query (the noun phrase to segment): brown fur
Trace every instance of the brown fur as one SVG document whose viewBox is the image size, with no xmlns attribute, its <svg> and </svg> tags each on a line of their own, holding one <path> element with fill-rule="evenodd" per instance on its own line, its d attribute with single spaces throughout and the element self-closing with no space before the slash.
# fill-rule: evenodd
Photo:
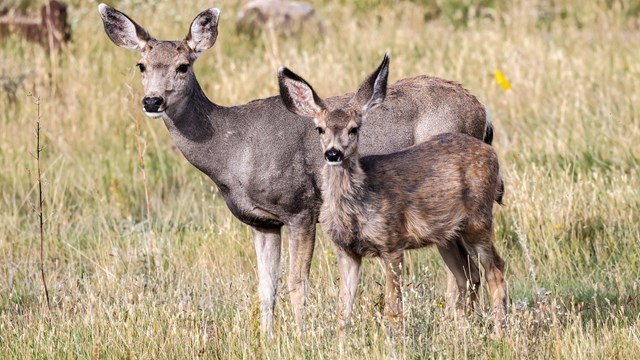
<svg viewBox="0 0 640 360">
<path fill-rule="evenodd" d="M 386 313 L 393 322 L 402 321 L 401 276 L 404 250 L 415 249 L 433 245 L 437 247 L 452 275 L 461 297 L 449 296 L 455 308 L 464 307 L 466 294 L 475 302 L 475 291 L 480 281 L 475 261 L 480 261 L 484 268 L 495 310 L 496 330 L 500 329 L 506 310 L 506 291 L 503 275 L 504 264 L 493 245 L 492 215 L 493 201 L 500 202 L 502 195 L 502 186 L 497 155 L 491 146 L 469 135 L 458 133 L 439 134 L 421 143 L 396 153 L 358 157 L 359 129 L 365 123 L 369 111 L 382 104 L 386 94 L 386 69 L 384 61 L 380 74 L 364 97 L 355 95 L 345 108 L 329 108 L 303 79 L 285 69 L 280 70 L 281 93 L 287 107 L 298 114 L 314 117 L 327 163 L 323 169 L 320 221 L 324 230 L 336 245 L 341 276 L 340 289 L 340 331 L 344 331 L 349 319 L 355 294 L 353 277 L 358 275 L 362 256 L 382 257 L 386 273 Z"/>
<path fill-rule="evenodd" d="M 471 232 L 491 230 L 492 206 L 498 194 L 492 189 L 497 189 L 498 160 L 492 147 L 464 134 L 447 133 L 440 135 L 403 151 L 386 155 L 370 156 L 359 159 L 356 154 L 339 166 L 324 166 L 323 201 L 320 219 L 327 234 L 340 246 L 359 256 L 376 256 L 406 249 L 414 249 L 430 245 L 446 246 L 459 235 Z"/>
</svg>

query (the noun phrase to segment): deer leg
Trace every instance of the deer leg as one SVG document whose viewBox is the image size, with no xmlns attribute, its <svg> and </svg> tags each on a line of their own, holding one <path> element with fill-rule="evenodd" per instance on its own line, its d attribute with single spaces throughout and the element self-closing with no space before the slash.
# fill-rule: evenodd
<svg viewBox="0 0 640 360">
<path fill-rule="evenodd" d="M 457 302 L 460 295 L 456 278 L 452 271 L 446 265 L 445 267 L 447 274 L 447 288 L 445 301 L 446 313 L 452 314 L 456 307 Z"/>
<path fill-rule="evenodd" d="M 294 318 L 301 336 L 304 332 L 304 323 L 306 299 L 308 288 L 310 268 L 315 244 L 315 225 L 316 221 L 315 217 L 311 216 L 295 225 L 288 225 L 289 235 L 289 262 L 288 287 L 290 299 L 294 314 Z"/>
<path fill-rule="evenodd" d="M 504 269 L 504 262 L 497 252 L 493 244 L 489 244 L 478 248 L 480 262 L 485 270 L 485 275 L 488 286 L 492 304 L 496 334 L 503 328 L 506 315 L 507 291 L 503 273 Z"/>
<path fill-rule="evenodd" d="M 336 246 L 337 260 L 339 275 L 339 290 L 338 313 L 338 335 L 344 336 L 349 323 L 356 295 L 361 263 L 361 257 L 350 254 Z"/>
<path fill-rule="evenodd" d="M 480 284 L 480 275 L 478 267 L 474 261 L 474 257 L 467 254 L 468 253 L 463 253 L 462 259 L 466 259 L 468 263 L 468 272 L 465 276 L 467 279 L 467 295 L 460 293 L 456 278 L 449 268 L 445 266 L 445 269 L 447 273 L 447 282 L 446 305 L 455 305 L 459 297 L 462 299 L 468 298 L 469 311 L 475 309 L 477 302 L 477 294 Z M 446 309 L 450 312 L 453 308 Z M 467 273 L 466 268 L 464 273 Z"/>
<path fill-rule="evenodd" d="M 449 313 L 453 315 L 454 311 L 458 311 L 462 316 L 464 314 L 468 300 L 472 307 L 475 300 L 475 295 L 479 282 L 479 271 L 470 258 L 462 246 L 460 246 L 456 240 L 456 243 L 449 244 L 449 247 L 439 246 L 437 247 L 448 269 L 448 288 L 447 309 Z"/>
<path fill-rule="evenodd" d="M 384 264 L 386 276 L 385 307 L 385 313 L 392 325 L 396 326 L 401 325 L 403 320 L 402 288 L 403 252 L 400 251 L 395 253 L 385 254 L 381 257 Z"/>
<path fill-rule="evenodd" d="M 478 265 L 478 257 L 473 248 L 464 245 L 464 239 L 461 237 L 457 242 L 457 246 L 463 260 L 463 266 L 467 280 L 467 288 L 468 292 L 467 294 L 469 310 L 474 310 L 478 301 L 478 293 L 480 286 L 481 279 L 480 278 L 480 273 Z"/>
<path fill-rule="evenodd" d="M 257 263 L 259 283 L 259 287 L 258 291 L 260 300 L 261 320 L 261 333 L 269 338 L 273 338 L 273 319 L 277 288 L 279 280 L 280 269 L 279 268 L 281 252 L 281 234 L 280 229 L 269 229 L 250 227 L 252 231 L 257 258 Z"/>
</svg>

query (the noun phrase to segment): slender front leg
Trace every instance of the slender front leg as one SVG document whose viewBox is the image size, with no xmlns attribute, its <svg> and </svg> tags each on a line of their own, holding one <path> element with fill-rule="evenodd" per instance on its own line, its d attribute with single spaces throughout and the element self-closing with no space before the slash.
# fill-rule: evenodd
<svg viewBox="0 0 640 360">
<path fill-rule="evenodd" d="M 279 228 L 275 229 L 270 229 L 250 227 L 254 238 L 254 244 L 257 256 L 257 262 L 259 282 L 259 292 L 261 312 L 261 332 L 270 339 L 273 338 L 273 319 L 277 288 L 279 280 L 280 269 L 279 268 L 281 252 L 281 232 Z"/>
<path fill-rule="evenodd" d="M 402 294 L 403 278 L 402 274 L 403 268 L 403 252 L 399 250 L 399 252 L 387 254 L 383 254 L 382 259 L 384 263 L 386 276 L 385 307 L 385 312 L 392 325 L 397 326 L 402 324 L 403 318 Z"/>
<path fill-rule="evenodd" d="M 361 263 L 361 257 L 350 254 L 336 246 L 337 260 L 339 275 L 339 290 L 338 313 L 338 334 L 343 337 L 346 333 L 346 329 L 349 324 L 352 311 L 356 295 L 359 278 L 359 274 Z"/>
<path fill-rule="evenodd" d="M 290 299 L 294 314 L 295 321 L 300 335 L 304 334 L 304 323 L 306 299 L 308 289 L 309 275 L 315 242 L 315 231 L 316 217 L 308 216 L 294 225 L 287 225 L 289 232 L 289 265 L 290 269 L 288 277 L 288 287 Z"/>
</svg>

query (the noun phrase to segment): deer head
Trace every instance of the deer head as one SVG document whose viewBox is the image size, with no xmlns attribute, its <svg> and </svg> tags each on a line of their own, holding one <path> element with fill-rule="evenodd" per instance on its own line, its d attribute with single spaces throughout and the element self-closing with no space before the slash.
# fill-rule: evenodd
<svg viewBox="0 0 640 360">
<path fill-rule="evenodd" d="M 328 109 L 324 102 L 305 80 L 285 67 L 281 67 L 278 72 L 280 92 L 283 101 L 288 110 L 296 114 L 313 119 L 320 137 L 325 160 L 330 165 L 339 165 L 357 154 L 357 149 L 359 134 L 359 128 L 369 113 L 383 102 L 386 95 L 388 75 L 389 55 L 385 54 L 383 61 L 379 66 L 361 85 L 356 93 L 344 108 Z"/>
<path fill-rule="evenodd" d="M 163 41 L 154 39 L 146 30 L 124 14 L 104 4 L 99 4 L 99 11 L 104 24 L 105 31 L 111 40 L 118 46 L 141 52 L 141 58 L 137 65 L 140 70 L 144 89 L 143 110 L 147 116 L 155 118 L 163 115 L 167 109 L 180 107 L 195 88 L 196 79 L 193 70 L 193 64 L 202 52 L 213 46 L 216 40 L 219 12 L 218 8 L 211 8 L 200 13 L 193 21 L 185 39 L 178 41 Z"/>
</svg>

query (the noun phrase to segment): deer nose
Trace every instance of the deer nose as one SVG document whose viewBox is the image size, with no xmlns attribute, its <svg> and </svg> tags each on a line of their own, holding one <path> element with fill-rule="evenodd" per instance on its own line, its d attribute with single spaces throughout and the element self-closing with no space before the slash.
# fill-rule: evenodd
<svg viewBox="0 0 640 360">
<path fill-rule="evenodd" d="M 162 97 L 144 97 L 143 100 L 143 106 L 145 111 L 148 112 L 154 113 L 155 112 L 159 112 L 160 105 L 161 106 L 164 102 L 164 101 Z"/>
<path fill-rule="evenodd" d="M 342 160 L 342 152 L 334 148 L 330 149 L 325 152 L 325 159 L 330 162 L 341 162 Z"/>
</svg>

